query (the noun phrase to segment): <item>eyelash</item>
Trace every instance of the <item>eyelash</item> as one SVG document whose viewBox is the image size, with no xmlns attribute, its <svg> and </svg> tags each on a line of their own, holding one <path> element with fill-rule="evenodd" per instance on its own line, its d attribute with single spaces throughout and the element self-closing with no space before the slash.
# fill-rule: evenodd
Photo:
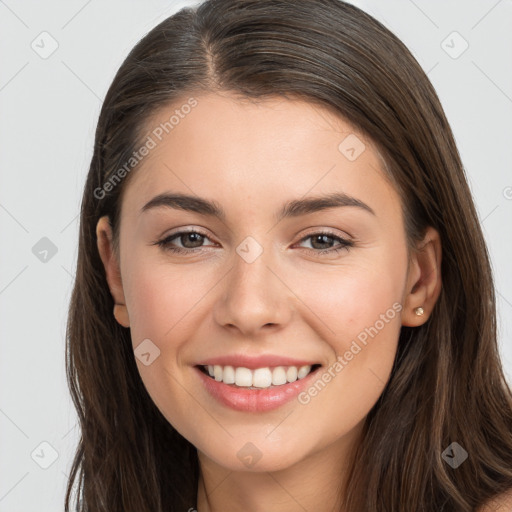
<svg viewBox="0 0 512 512">
<path fill-rule="evenodd" d="M 330 254 L 334 253 L 336 254 L 343 250 L 348 250 L 355 245 L 352 241 L 342 238 L 327 231 L 321 231 L 309 234 L 302 238 L 299 243 L 316 236 L 326 236 L 340 242 L 339 246 L 328 249 L 318 250 L 305 248 L 307 251 L 316 255 Z M 187 254 L 201 252 L 202 248 L 189 249 L 171 246 L 170 242 L 175 239 L 187 234 L 197 234 L 205 238 L 209 237 L 200 231 L 192 230 L 190 231 L 182 231 L 171 235 L 153 244 L 161 247 L 165 250 L 180 254 L 185 253 Z"/>
</svg>

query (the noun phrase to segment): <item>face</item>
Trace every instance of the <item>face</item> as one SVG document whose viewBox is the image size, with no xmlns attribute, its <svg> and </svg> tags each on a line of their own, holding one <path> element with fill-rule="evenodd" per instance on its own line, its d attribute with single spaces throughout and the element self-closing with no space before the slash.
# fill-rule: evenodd
<svg viewBox="0 0 512 512">
<path fill-rule="evenodd" d="M 401 309 L 411 283 L 400 198 L 383 174 L 379 157 L 370 141 L 337 116 L 320 107 L 299 100 L 267 99 L 257 102 L 237 99 L 229 94 L 196 95 L 197 104 L 159 141 L 153 130 L 168 119 L 179 105 L 158 112 L 148 125 L 147 135 L 157 142 L 138 167 L 124 191 L 120 227 L 120 290 L 115 301 L 125 305 L 140 377 L 156 405 L 172 425 L 197 448 L 201 457 L 231 470 L 268 471 L 285 468 L 322 452 L 334 453 L 350 443 L 383 390 L 392 368 L 403 314 Z M 151 200 L 164 194 L 182 194 L 213 203 L 218 211 L 193 201 Z M 310 200 L 338 193 L 338 203 Z M 214 378 L 199 369 L 210 362 Z"/>
</svg>

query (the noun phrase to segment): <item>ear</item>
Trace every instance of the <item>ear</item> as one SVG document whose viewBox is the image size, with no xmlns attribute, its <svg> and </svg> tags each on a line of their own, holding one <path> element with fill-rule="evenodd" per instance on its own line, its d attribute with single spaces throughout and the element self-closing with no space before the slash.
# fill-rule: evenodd
<svg viewBox="0 0 512 512">
<path fill-rule="evenodd" d="M 98 250 L 105 269 L 106 277 L 110 291 L 115 303 L 114 310 L 114 315 L 119 324 L 125 327 L 129 327 L 129 319 L 125 301 L 119 265 L 116 255 L 113 249 L 112 236 L 112 230 L 108 216 L 103 216 L 98 221 L 96 230 Z"/>
<path fill-rule="evenodd" d="M 429 226 L 422 241 L 417 246 L 411 257 L 404 299 L 403 301 L 404 307 L 402 315 L 402 325 L 406 326 L 415 327 L 421 325 L 427 321 L 440 294 L 442 285 L 441 276 L 441 265 L 442 251 L 440 235 L 433 227 Z M 425 312 L 421 315 L 417 315 L 414 310 L 419 307 Z"/>
</svg>

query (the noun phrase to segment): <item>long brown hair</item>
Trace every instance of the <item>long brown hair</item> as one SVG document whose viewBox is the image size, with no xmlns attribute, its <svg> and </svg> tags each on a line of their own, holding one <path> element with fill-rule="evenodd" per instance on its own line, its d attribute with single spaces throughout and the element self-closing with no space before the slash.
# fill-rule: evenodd
<svg viewBox="0 0 512 512">
<path fill-rule="evenodd" d="M 67 373 L 71 394 L 78 413 L 82 433 L 68 482 L 65 507 L 68 512 L 75 493 L 77 511 L 183 512 L 196 506 L 199 469 L 196 449 L 172 427 L 155 406 L 142 383 L 135 362 L 129 329 L 121 327 L 112 316 L 113 303 L 96 243 L 96 223 L 101 216 L 108 215 L 117 241 L 122 193 L 137 167 L 113 187 L 104 186 L 140 146 L 145 123 L 158 109 L 200 92 L 229 91 L 251 99 L 269 96 L 298 97 L 331 109 L 369 137 L 384 157 L 385 170 L 401 195 L 407 240 L 411 251 L 429 225 L 440 231 L 443 253 L 441 294 L 428 321 L 418 328 L 402 327 L 394 366 L 387 387 L 365 420 L 364 441 L 358 448 L 343 495 L 343 504 L 349 512 L 471 511 L 512 486 L 512 396 L 503 374 L 497 346 L 495 295 L 489 256 L 454 137 L 433 86 L 405 45 L 379 22 L 355 6 L 336 0 L 209 0 L 194 8 L 184 8 L 155 27 L 134 47 L 118 71 L 106 95 L 97 126 L 94 150 L 82 200 L 76 280 L 70 305 L 67 332 Z M 454 441 L 467 451 L 468 459 L 456 469 L 446 463 L 441 454 Z"/>
</svg>

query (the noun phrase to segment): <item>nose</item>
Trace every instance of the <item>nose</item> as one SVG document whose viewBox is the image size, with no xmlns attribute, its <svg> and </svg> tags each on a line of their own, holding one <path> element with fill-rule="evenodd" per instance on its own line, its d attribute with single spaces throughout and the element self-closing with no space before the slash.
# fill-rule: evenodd
<svg viewBox="0 0 512 512">
<path fill-rule="evenodd" d="M 236 252 L 233 259 L 233 266 L 221 283 L 222 290 L 214 307 L 214 318 L 218 325 L 227 329 L 237 330 L 245 337 L 256 337 L 261 331 L 276 330 L 281 329 L 289 320 L 292 314 L 292 300 L 293 294 L 280 277 L 277 266 L 265 249 L 254 261 L 250 262 Z"/>
</svg>

